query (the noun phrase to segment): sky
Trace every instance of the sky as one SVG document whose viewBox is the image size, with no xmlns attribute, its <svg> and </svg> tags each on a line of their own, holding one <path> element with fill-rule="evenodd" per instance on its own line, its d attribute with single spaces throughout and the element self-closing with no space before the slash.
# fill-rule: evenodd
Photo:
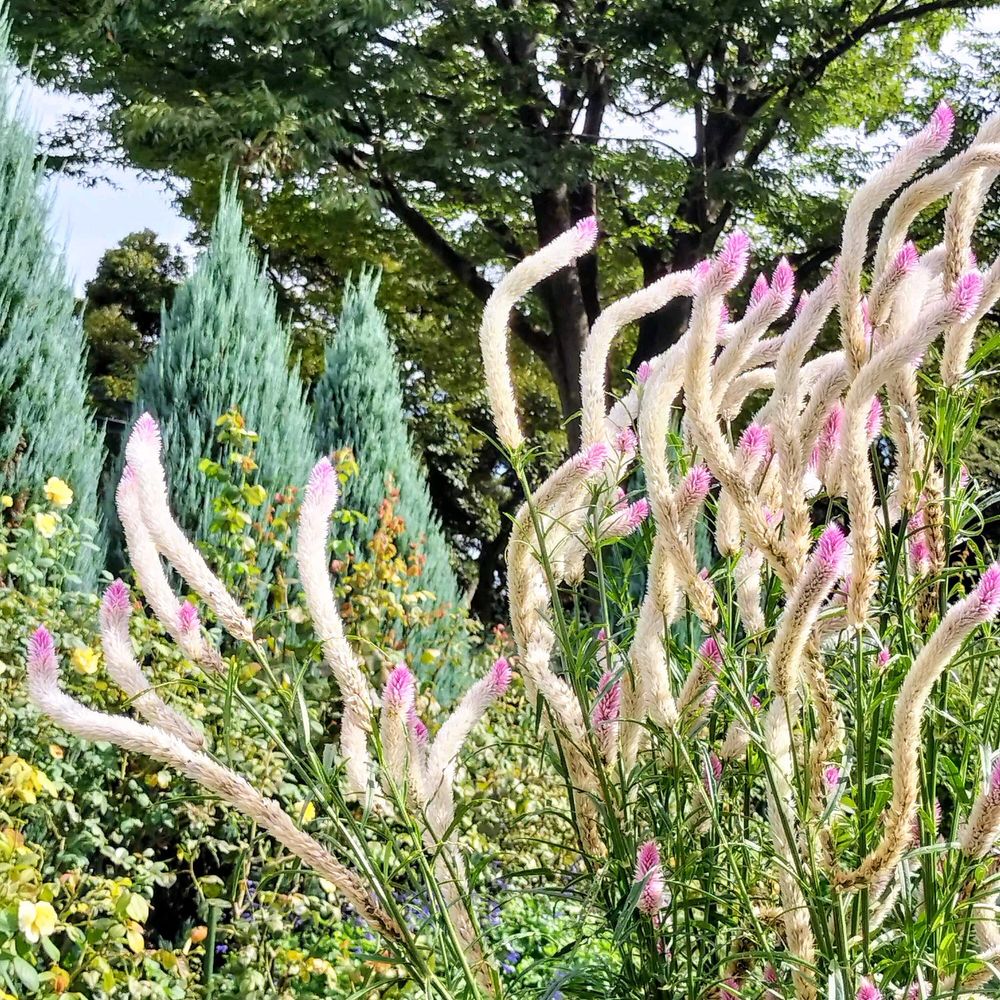
<svg viewBox="0 0 1000 1000">
<path fill-rule="evenodd" d="M 195 252 L 188 241 L 192 227 L 175 208 L 172 194 L 162 180 L 134 170 L 115 167 L 102 167 L 91 185 L 83 180 L 54 173 L 48 181 L 53 199 L 52 230 L 57 243 L 64 248 L 67 266 L 76 291 L 82 293 L 84 285 L 94 274 L 101 255 L 131 232 L 147 228 L 154 230 L 162 240 L 179 247 L 190 257 Z M 63 116 L 86 106 L 85 101 L 73 95 L 45 90 L 27 80 L 22 80 L 20 97 L 29 120 L 41 133 L 53 128 Z"/>
<path fill-rule="evenodd" d="M 102 167 L 91 182 L 56 174 L 49 180 L 54 201 L 53 234 L 65 251 L 67 266 L 76 290 L 82 292 L 84 283 L 95 273 L 97 263 L 104 251 L 115 245 L 127 234 L 145 228 L 153 229 L 162 240 L 180 248 L 190 258 L 195 252 L 189 241 L 192 228 L 176 209 L 173 196 L 163 180 L 134 170 L 116 167 Z M 53 129 L 64 115 L 86 107 L 84 100 L 75 96 L 43 89 L 24 78 L 21 95 L 28 116 L 41 132 Z M 993 8 L 978 15 L 978 28 L 1000 31 L 1000 8 Z M 669 126 L 676 124 L 676 119 L 664 129 L 664 139 L 686 145 L 685 139 Z M 623 138 L 638 127 L 635 122 L 621 122 L 619 133 Z"/>
</svg>

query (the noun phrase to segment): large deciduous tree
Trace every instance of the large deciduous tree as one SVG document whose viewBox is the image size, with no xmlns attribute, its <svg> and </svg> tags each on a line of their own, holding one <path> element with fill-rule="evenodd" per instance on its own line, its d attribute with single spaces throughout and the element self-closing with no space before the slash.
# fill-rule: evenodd
<svg viewBox="0 0 1000 1000">
<path fill-rule="evenodd" d="M 113 9 L 101 0 L 81 0 L 67 19 L 61 0 L 12 0 L 19 37 L 47 79 L 104 97 L 105 125 L 136 162 L 198 178 L 219 159 L 235 163 L 245 177 L 260 181 L 264 201 L 304 193 L 315 210 L 338 205 L 346 189 L 369 195 L 478 302 L 490 295 L 490 264 L 513 261 L 595 211 L 611 243 L 603 258 L 634 266 L 645 282 L 704 257 L 733 216 L 747 210 L 772 227 L 806 269 L 831 253 L 837 216 L 828 197 L 803 195 L 806 182 L 828 174 L 837 157 L 829 132 L 837 124 L 879 123 L 899 109 L 909 68 L 920 48 L 934 45 L 957 14 L 993 5 L 982 0 L 732 0 L 716 3 L 525 0 L 350 3 L 302 0 L 290 10 L 272 0 L 208 6 L 195 0 L 137 0 Z M 513 332 L 550 373 L 566 417 L 579 407 L 579 352 L 608 280 L 596 256 L 546 281 L 539 300 L 513 317 Z M 650 318 L 641 329 L 633 361 L 662 350 L 677 334 L 685 316 L 678 306 Z M 319 244 L 271 229 L 290 274 L 297 273 Z M 671 145 L 669 128 L 691 133 Z M 795 203 L 774 211 L 775 198 Z"/>
</svg>

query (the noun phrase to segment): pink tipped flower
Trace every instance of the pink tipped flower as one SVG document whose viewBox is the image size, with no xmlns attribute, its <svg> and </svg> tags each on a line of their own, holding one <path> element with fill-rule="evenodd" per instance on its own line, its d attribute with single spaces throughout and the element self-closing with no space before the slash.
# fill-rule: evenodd
<svg viewBox="0 0 1000 1000">
<path fill-rule="evenodd" d="M 882 993 L 874 984 L 870 979 L 863 979 L 856 994 L 856 1000 L 882 1000 Z"/>
<path fill-rule="evenodd" d="M 843 403 L 838 402 L 829 413 L 810 460 L 810 464 L 814 469 L 818 468 L 823 461 L 828 461 L 839 446 L 843 431 L 844 413 Z"/>
<path fill-rule="evenodd" d="M 815 557 L 819 565 L 824 572 L 838 578 L 843 571 L 847 550 L 847 540 L 842 528 L 834 522 L 826 528 L 818 541 L 815 552 Z"/>
<path fill-rule="evenodd" d="M 950 141 L 955 126 L 955 117 L 954 113 L 948 104 L 942 101 L 934 111 L 928 124 L 924 130 L 928 143 L 935 152 L 940 152 Z M 876 1000 L 876 998 L 863 998 L 859 996 L 859 1000 Z"/>
<path fill-rule="evenodd" d="M 708 567 L 704 567 L 698 571 L 698 575 L 699 579 L 707 581 L 710 577 L 710 573 Z"/>
<path fill-rule="evenodd" d="M 877 663 L 880 668 L 887 666 L 891 658 L 891 655 L 888 649 L 882 648 L 877 655 Z"/>
<path fill-rule="evenodd" d="M 181 631 L 186 633 L 200 629 L 200 620 L 198 612 L 196 608 L 190 601 L 187 601 L 181 606 L 178 617 L 178 623 Z"/>
<path fill-rule="evenodd" d="M 489 674 L 489 685 L 493 693 L 497 697 L 502 696 L 509 686 L 512 678 L 512 670 L 506 658 L 500 657 L 494 663 Z"/>
<path fill-rule="evenodd" d="M 881 432 L 883 420 L 883 409 L 882 404 L 879 398 L 875 397 L 872 401 L 866 421 L 866 431 L 868 440 L 871 441 L 878 437 Z"/>
<path fill-rule="evenodd" d="M 597 636 L 597 641 L 603 644 L 607 642 L 608 635 L 607 630 L 602 626 L 598 631 Z"/>
<path fill-rule="evenodd" d="M 711 794 L 714 787 L 721 779 L 723 771 L 723 764 L 715 752 L 711 750 L 704 762 L 703 778 L 703 782 L 706 792 Z"/>
<path fill-rule="evenodd" d="M 710 490 L 712 482 L 712 476 L 707 466 L 703 464 L 699 464 L 690 470 L 684 480 L 684 488 L 699 500 L 704 499 Z"/>
<path fill-rule="evenodd" d="M 594 728 L 599 732 L 620 719 L 622 694 L 621 681 L 617 680 L 612 672 L 605 672 L 601 677 L 598 687 L 598 697 L 592 709 L 591 718 Z"/>
<path fill-rule="evenodd" d="M 775 985 L 778 981 L 777 971 L 773 963 L 768 962 L 765 966 L 763 973 L 763 978 L 764 982 L 770 985 Z"/>
<path fill-rule="evenodd" d="M 425 723 L 421 720 L 416 711 L 415 707 L 411 707 L 408 716 L 409 724 L 415 741 L 418 747 L 423 747 L 427 745 L 429 734 L 428 729 Z"/>
<path fill-rule="evenodd" d="M 627 512 L 624 524 L 624 534 L 629 534 L 637 529 L 648 517 L 650 513 L 650 504 L 647 498 L 641 498 L 628 505 Z"/>
<path fill-rule="evenodd" d="M 158 423 L 149 412 L 144 412 L 135 422 L 130 435 L 131 439 L 154 445 L 158 451 L 161 444 L 160 428 Z"/>
<path fill-rule="evenodd" d="M 966 465 L 962 465 L 960 469 L 958 481 L 959 487 L 966 490 L 971 484 L 971 476 Z"/>
<path fill-rule="evenodd" d="M 389 711 L 407 715 L 414 703 L 416 682 L 413 673 L 403 664 L 399 664 L 390 673 L 383 692 L 383 705 Z"/>
<path fill-rule="evenodd" d="M 758 423 L 751 423 L 743 432 L 739 441 L 739 447 L 746 457 L 758 461 L 762 461 L 770 451 L 771 445 L 771 429 Z"/>
<path fill-rule="evenodd" d="M 800 295 L 795 307 L 794 314 L 796 318 L 800 316 L 809 301 L 810 295 L 809 291 L 803 291 Z"/>
<path fill-rule="evenodd" d="M 330 499 L 331 495 L 336 498 L 337 486 L 337 473 L 329 458 L 323 457 L 312 469 L 306 486 L 305 497 L 306 501 L 313 500 L 321 501 Z"/>
<path fill-rule="evenodd" d="M 608 460 L 610 453 L 608 446 L 603 442 L 597 442 L 578 454 L 577 460 L 582 471 L 586 473 L 592 473 L 600 470 Z"/>
<path fill-rule="evenodd" d="M 749 704 L 752 710 L 756 712 L 761 708 L 762 703 L 759 697 L 755 695 L 751 695 L 749 699 Z"/>
<path fill-rule="evenodd" d="M 638 439 L 636 433 L 630 426 L 620 431 L 616 437 L 615 442 L 615 447 L 618 452 L 622 454 L 630 454 L 636 452 L 638 445 Z"/>
<path fill-rule="evenodd" d="M 990 790 L 991 794 L 995 794 L 1000 793 L 1000 758 L 999 756 L 995 762 L 993 763 L 990 774 Z"/>
<path fill-rule="evenodd" d="M 892 263 L 891 268 L 894 276 L 901 276 L 907 274 L 915 268 L 919 261 L 919 251 L 913 241 L 907 241 L 897 254 Z"/>
<path fill-rule="evenodd" d="M 751 309 L 764 300 L 770 290 L 768 282 L 764 274 L 760 273 L 756 279 L 750 293 L 749 300 L 749 305 Z"/>
<path fill-rule="evenodd" d="M 655 841 L 649 840 L 638 849 L 634 879 L 635 883 L 643 885 L 636 907 L 646 916 L 655 917 L 663 906 L 664 898 L 664 884 L 659 851 Z"/>
<path fill-rule="evenodd" d="M 55 654 L 54 640 L 50 632 L 43 626 L 39 626 L 29 639 L 27 649 L 27 668 L 30 677 L 46 683 L 56 683 L 58 675 L 58 666 Z"/>
<path fill-rule="evenodd" d="M 783 256 L 777 264 L 772 276 L 770 292 L 772 296 L 786 308 L 790 305 L 794 292 L 794 271 L 787 259 Z"/>
<path fill-rule="evenodd" d="M 717 641 L 713 637 L 708 637 L 700 646 L 698 653 L 705 661 L 714 666 L 720 666 L 723 661 L 722 651 Z"/>
<path fill-rule="evenodd" d="M 949 300 L 951 306 L 957 315 L 958 321 L 963 321 L 969 318 L 977 308 L 982 297 L 984 284 L 982 276 L 976 271 L 971 271 L 962 275 L 956 282 Z"/>
<path fill-rule="evenodd" d="M 581 253 L 591 248 L 597 240 L 598 234 L 598 223 L 595 216 L 588 216 L 578 221 L 574 227 L 581 246 Z"/>
<path fill-rule="evenodd" d="M 830 765 L 824 769 L 824 780 L 829 788 L 834 788 L 838 786 L 841 779 L 840 768 L 835 765 Z"/>
<path fill-rule="evenodd" d="M 923 574 L 929 571 L 931 560 L 931 551 L 930 546 L 925 537 L 921 534 L 911 541 L 909 547 L 909 554 L 912 565 L 917 572 Z"/>
<path fill-rule="evenodd" d="M 727 290 L 737 284 L 742 278 L 746 270 L 749 258 L 750 242 L 745 233 L 737 230 L 728 236 L 721 251 L 716 259 L 712 272 L 717 278 L 723 288 Z"/>
<path fill-rule="evenodd" d="M 976 613 L 980 621 L 986 621 L 994 617 L 1000 609 L 1000 564 L 994 563 L 983 574 L 972 598 L 976 603 Z"/>
<path fill-rule="evenodd" d="M 636 371 L 636 379 L 639 384 L 645 384 L 649 379 L 651 372 L 651 367 L 648 361 L 642 361 L 639 365 Z"/>
<path fill-rule="evenodd" d="M 740 981 L 735 977 L 728 977 L 719 988 L 718 995 L 719 1000 L 739 1000 Z"/>
<path fill-rule="evenodd" d="M 100 613 L 102 625 L 109 627 L 120 626 L 127 623 L 131 614 L 131 604 L 129 587 L 121 580 L 116 578 L 105 591 L 102 599 Z"/>
</svg>

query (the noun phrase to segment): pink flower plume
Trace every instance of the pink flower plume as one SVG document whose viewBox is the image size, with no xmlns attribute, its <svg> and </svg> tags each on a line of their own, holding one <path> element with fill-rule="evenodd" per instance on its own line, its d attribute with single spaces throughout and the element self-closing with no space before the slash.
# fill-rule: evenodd
<svg viewBox="0 0 1000 1000">
<path fill-rule="evenodd" d="M 621 711 L 622 688 L 620 680 L 616 680 L 613 672 L 605 672 L 601 677 L 598 687 L 598 697 L 592 709 L 591 716 L 592 723 L 595 729 L 600 731 L 619 719 Z"/>
<path fill-rule="evenodd" d="M 824 779 L 827 785 L 831 788 L 835 787 L 839 784 L 841 779 L 840 768 L 836 765 L 830 765 L 824 769 Z"/>
<path fill-rule="evenodd" d="M 993 763 L 990 774 L 990 792 L 993 794 L 1000 792 L 1000 758 L 999 756 L 995 762 Z"/>
<path fill-rule="evenodd" d="M 331 495 L 336 496 L 337 484 L 337 473 L 329 458 L 324 457 L 316 463 L 310 473 L 305 492 L 305 499 L 318 501 L 329 500 Z"/>
<path fill-rule="evenodd" d="M 707 466 L 703 464 L 699 464 L 690 470 L 684 480 L 682 488 L 697 500 L 703 500 L 707 495 L 712 485 L 712 476 Z"/>
<path fill-rule="evenodd" d="M 924 132 L 931 147 L 937 152 L 943 149 L 951 139 L 955 123 L 955 114 L 948 104 L 942 101 L 934 111 Z M 871 1000 L 871 998 L 859 998 L 859 1000 Z"/>
<path fill-rule="evenodd" d="M 796 304 L 794 312 L 795 317 L 800 316 L 809 301 L 810 295 L 809 291 L 803 291 L 800 295 Z"/>
<path fill-rule="evenodd" d="M 29 638 L 27 646 L 27 667 L 29 676 L 43 682 L 50 683 L 56 683 L 58 676 L 58 666 L 55 654 L 54 640 L 50 632 L 43 626 L 39 626 Z"/>
<path fill-rule="evenodd" d="M 773 297 L 786 308 L 790 305 L 794 292 L 794 271 L 786 257 L 781 257 L 772 275 L 770 292 Z"/>
<path fill-rule="evenodd" d="M 626 427 L 617 434 L 615 441 L 615 447 L 618 452 L 622 454 L 628 454 L 633 453 L 637 450 L 638 444 L 638 439 L 634 430 L 630 427 Z"/>
<path fill-rule="evenodd" d="M 655 917 L 663 906 L 664 896 L 664 884 L 658 847 L 654 841 L 648 841 L 638 848 L 634 880 L 636 884 L 644 883 L 637 904 L 638 909 L 647 916 Z"/>
<path fill-rule="evenodd" d="M 489 686 L 494 696 L 499 697 L 504 694 L 510 684 L 512 677 L 512 670 L 507 659 L 503 657 L 499 657 L 494 663 L 491 668 L 488 678 Z"/>
<path fill-rule="evenodd" d="M 581 472 L 592 473 L 601 469 L 608 460 L 610 453 L 608 446 L 603 442 L 597 442 L 578 454 L 577 458 Z"/>
<path fill-rule="evenodd" d="M 627 514 L 624 525 L 625 535 L 634 531 L 648 518 L 650 511 L 650 504 L 647 498 L 641 498 L 628 505 L 627 510 Z"/>
<path fill-rule="evenodd" d="M 1000 564 L 994 563 L 984 572 L 974 593 L 975 598 L 978 604 L 978 616 L 982 622 L 994 617 L 1000 609 Z"/>
<path fill-rule="evenodd" d="M 751 423 L 743 432 L 739 441 L 739 447 L 747 457 L 759 461 L 765 458 L 771 447 L 771 432 L 769 428 L 757 423 Z"/>
<path fill-rule="evenodd" d="M 711 785 L 720 781 L 723 773 L 723 765 L 720 759 L 714 751 L 711 751 L 705 761 L 705 783 L 707 791 L 711 789 Z"/>
<path fill-rule="evenodd" d="M 131 432 L 131 436 L 137 440 L 141 440 L 153 444 L 159 449 L 161 440 L 160 435 L 160 428 L 158 423 L 149 412 L 144 412 L 136 421 Z"/>
<path fill-rule="evenodd" d="M 727 238 L 711 270 L 725 290 L 731 288 L 741 280 L 746 270 L 749 258 L 750 241 L 746 234 L 738 230 L 731 233 Z"/>
<path fill-rule="evenodd" d="M 651 367 L 648 361 L 642 361 L 639 365 L 636 371 L 636 379 L 639 384 L 645 384 L 649 379 L 651 372 Z"/>
<path fill-rule="evenodd" d="M 185 601 L 180 609 L 178 617 L 178 623 L 182 632 L 188 632 L 200 629 L 200 618 L 196 607 L 189 601 Z"/>
<path fill-rule="evenodd" d="M 756 279 L 750 293 L 749 300 L 749 305 L 751 308 L 757 305 L 765 299 L 770 289 L 766 276 L 761 272 Z"/>
<path fill-rule="evenodd" d="M 579 253 L 583 253 L 592 248 L 598 237 L 598 223 L 595 216 L 588 216 L 578 221 L 575 225 L 574 229 L 579 242 L 580 249 Z"/>
<path fill-rule="evenodd" d="M 131 603 L 129 587 L 121 580 L 116 578 L 106 589 L 102 598 L 100 613 L 102 624 L 110 626 L 119 625 L 123 622 L 127 623 L 131 613 Z"/>
<path fill-rule="evenodd" d="M 956 282 L 950 297 L 950 304 L 957 314 L 959 320 L 967 320 L 976 309 L 982 297 L 984 284 L 982 276 L 976 271 L 970 271 L 962 275 Z"/>
<path fill-rule="evenodd" d="M 399 664 L 390 673 L 383 692 L 383 701 L 385 708 L 392 711 L 406 714 L 413 705 L 415 697 L 415 678 L 409 669 L 403 664 Z"/>
<path fill-rule="evenodd" d="M 698 651 L 699 655 L 707 662 L 712 665 L 717 666 L 721 665 L 723 661 L 722 651 L 717 641 L 714 638 L 710 637 L 704 640 Z"/>
<path fill-rule="evenodd" d="M 429 733 L 426 724 L 421 720 L 416 711 L 415 707 L 411 707 L 408 716 L 409 724 L 415 740 L 418 746 L 422 747 L 426 745 L 428 741 Z"/>
<path fill-rule="evenodd" d="M 856 1000 L 882 1000 L 882 993 L 874 984 L 870 979 L 863 979 L 856 993 Z"/>
<path fill-rule="evenodd" d="M 919 261 L 919 253 L 914 241 L 907 241 L 904 245 L 898 252 L 892 263 L 892 270 L 895 275 L 899 276 L 907 274 L 916 266 Z"/>
<path fill-rule="evenodd" d="M 815 551 L 815 557 L 823 572 L 838 578 L 843 571 L 847 550 L 847 542 L 846 537 L 840 525 L 833 523 L 824 530 L 817 544 Z"/>
</svg>

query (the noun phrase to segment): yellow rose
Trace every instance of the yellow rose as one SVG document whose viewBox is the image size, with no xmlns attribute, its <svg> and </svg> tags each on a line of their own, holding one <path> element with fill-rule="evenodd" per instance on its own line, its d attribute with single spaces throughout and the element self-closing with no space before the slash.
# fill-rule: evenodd
<svg viewBox="0 0 1000 1000">
<path fill-rule="evenodd" d="M 70 658 L 71 664 L 76 671 L 82 675 L 91 675 L 97 672 L 99 660 L 99 654 L 93 648 L 86 647 L 77 647 L 72 650 L 70 654 Z"/>
<path fill-rule="evenodd" d="M 35 530 L 44 538 L 51 538 L 55 533 L 57 529 L 59 520 L 58 516 L 52 513 L 44 512 L 39 511 L 35 513 L 33 520 Z"/>
<path fill-rule="evenodd" d="M 18 922 L 19 928 L 29 943 L 35 944 L 43 937 L 48 937 L 56 930 L 56 914 L 50 903 L 43 901 L 35 903 L 24 900 L 19 903 L 18 914 Z"/>
<path fill-rule="evenodd" d="M 72 490 L 66 482 L 56 477 L 50 477 L 45 484 L 44 491 L 46 498 L 55 506 L 61 508 L 65 508 L 71 505 L 74 495 Z"/>
</svg>

